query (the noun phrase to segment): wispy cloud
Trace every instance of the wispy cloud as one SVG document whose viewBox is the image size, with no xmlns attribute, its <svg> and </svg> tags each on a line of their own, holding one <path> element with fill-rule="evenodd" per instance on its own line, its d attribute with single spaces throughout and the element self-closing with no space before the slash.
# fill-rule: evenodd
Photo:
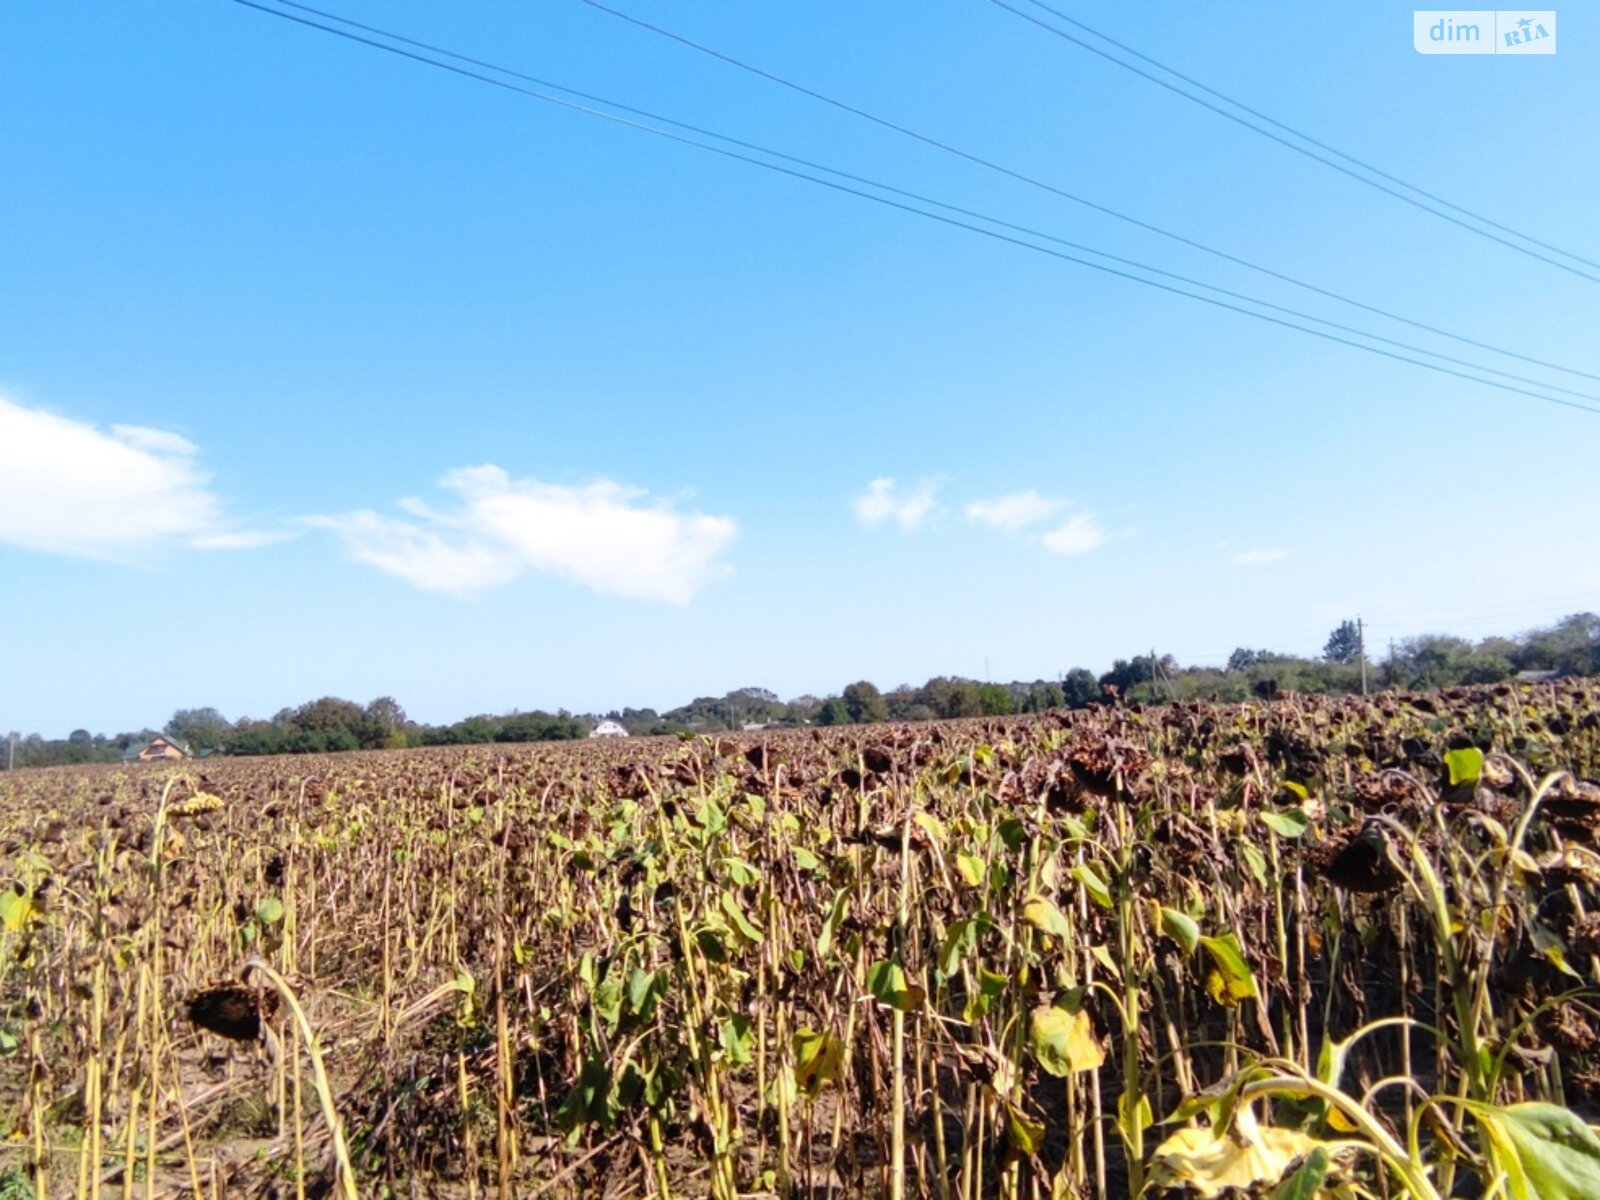
<svg viewBox="0 0 1600 1200">
<path fill-rule="evenodd" d="M 1065 556 L 1082 555 L 1098 549 L 1107 543 L 1109 536 L 1092 513 L 1085 511 L 1073 512 L 1058 524 L 1041 532 L 1031 532 L 1037 527 L 1056 520 L 1073 505 L 1067 499 L 1045 495 L 1030 487 L 1022 491 L 974 501 L 965 506 L 965 514 L 970 522 L 1011 534 L 1025 533 L 1029 541 L 1035 541 L 1050 553 Z"/>
<path fill-rule="evenodd" d="M 1253 566 L 1266 564 L 1282 560 L 1289 556 L 1289 552 L 1282 548 L 1268 548 L 1264 549 L 1252 549 L 1237 553 L 1232 558 L 1232 564 L 1240 566 Z"/>
<path fill-rule="evenodd" d="M 924 480 L 905 492 L 900 491 L 893 477 L 880 477 L 871 481 L 866 492 L 856 498 L 852 503 L 853 511 L 862 523 L 873 526 L 892 520 L 906 533 L 916 532 L 936 509 L 936 496 L 940 483 L 936 480 Z"/>
<path fill-rule="evenodd" d="M 1060 555 L 1070 556 L 1085 554 L 1100 548 L 1107 542 L 1108 536 L 1095 518 L 1090 513 L 1077 513 L 1068 518 L 1064 523 L 1042 535 L 1041 541 L 1049 552 Z"/>
<path fill-rule="evenodd" d="M 646 503 L 643 490 L 604 480 L 580 486 L 564 486 L 513 478 L 496 465 L 454 469 L 440 478 L 438 486 L 455 497 L 456 505 L 444 512 L 412 497 L 398 503 L 407 517 L 383 516 L 371 510 L 308 518 L 307 524 L 336 533 L 351 557 L 423 589 L 462 594 L 503 585 L 528 572 L 546 573 L 610 595 L 687 604 L 709 581 L 729 570 L 720 560 L 738 530 L 732 518 L 680 511 L 669 503 Z"/>
<path fill-rule="evenodd" d="M 114 425 L 108 430 L 0 397 L 0 540 L 37 551 L 125 562 L 159 546 L 180 546 L 198 550 L 243 549 L 281 540 L 289 534 L 246 529 L 226 516 L 219 498 L 211 487 L 211 475 L 198 465 L 199 450 L 191 441 L 173 432 L 133 425 Z"/>
<path fill-rule="evenodd" d="M 989 499 L 974 501 L 964 508 L 969 521 L 1013 533 L 1049 519 L 1068 507 L 1069 501 L 1045 496 L 1033 489 Z"/>
<path fill-rule="evenodd" d="M 237 529 L 199 534 L 189 537 L 186 544 L 193 549 L 207 551 L 243 550 L 256 549 L 282 542 L 297 536 L 294 531 Z"/>
</svg>

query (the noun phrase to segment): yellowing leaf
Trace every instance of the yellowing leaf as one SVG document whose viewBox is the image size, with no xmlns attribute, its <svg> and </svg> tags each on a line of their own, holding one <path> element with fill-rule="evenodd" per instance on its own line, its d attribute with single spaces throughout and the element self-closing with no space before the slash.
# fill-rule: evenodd
<svg viewBox="0 0 1600 1200">
<path fill-rule="evenodd" d="M 1448 751 L 1443 757 L 1448 771 L 1449 785 L 1455 787 L 1477 783 L 1481 776 L 1484 764 L 1484 754 L 1477 746 Z"/>
<path fill-rule="evenodd" d="M 189 816 L 221 809 L 225 805 L 220 797 L 213 794 L 200 792 L 185 800 L 172 805 L 168 811 L 172 816 Z"/>
<path fill-rule="evenodd" d="M 1105 945 L 1094 945 L 1090 951 L 1091 955 L 1113 978 L 1120 979 L 1122 974 L 1118 966 Z"/>
<path fill-rule="evenodd" d="M 1241 842 L 1240 848 L 1247 865 L 1260 886 L 1266 887 L 1268 880 L 1268 867 L 1265 857 L 1259 849 L 1249 842 Z"/>
<path fill-rule="evenodd" d="M 1136 1102 L 1130 1102 L 1131 1094 L 1125 1091 L 1118 1097 L 1118 1126 L 1129 1139 L 1139 1136 L 1154 1123 L 1153 1111 L 1147 1095 L 1140 1094 Z"/>
<path fill-rule="evenodd" d="M 1186 952 L 1192 954 L 1200 945 L 1200 930 L 1197 922 L 1181 911 L 1152 902 L 1154 913 L 1163 934 L 1178 942 Z"/>
<path fill-rule="evenodd" d="M 1041 1005 L 1033 1010 L 1030 1021 L 1030 1039 L 1034 1053 L 1042 1068 L 1051 1075 L 1061 1077 L 1078 1072 L 1097 1069 L 1105 1060 L 1105 1052 L 1096 1036 L 1088 1012 L 1081 1007 L 1075 1014 L 1051 1005 Z"/>
<path fill-rule="evenodd" d="M 1279 836 L 1289 839 L 1299 838 L 1309 828 L 1309 821 L 1305 812 L 1297 807 L 1280 812 L 1262 811 L 1258 814 L 1263 824 Z"/>
<path fill-rule="evenodd" d="M 475 992 L 475 982 L 470 973 L 463 969 L 458 974 L 454 982 L 455 989 L 458 993 L 458 1003 L 457 1020 L 459 1025 L 464 1028 L 471 1027 L 475 1010 L 474 1000 Z"/>
<path fill-rule="evenodd" d="M 1227 979 L 1221 971 L 1213 969 L 1207 975 L 1205 982 L 1205 990 L 1212 1000 L 1227 1007 L 1237 1006 L 1241 999 L 1231 988 Z"/>
<path fill-rule="evenodd" d="M 815 1098 L 821 1088 L 838 1077 L 843 1058 L 843 1043 L 829 1032 L 820 1032 L 802 1027 L 794 1032 L 793 1041 L 796 1064 L 795 1076 L 798 1087 L 807 1098 Z"/>
<path fill-rule="evenodd" d="M 1527 852 L 1520 847 L 1512 851 L 1511 858 L 1514 867 L 1522 873 L 1536 875 L 1541 873 L 1538 862 Z"/>
<path fill-rule="evenodd" d="M 725 892 L 721 894 L 720 906 L 743 938 L 752 944 L 759 944 L 763 939 L 760 929 L 751 922 L 731 893 Z"/>
<path fill-rule="evenodd" d="M 1037 1153 L 1043 1144 L 1045 1129 L 1044 1123 L 1030 1119 L 1008 1100 L 1004 1106 L 1007 1137 L 1012 1147 L 1022 1154 L 1030 1156 Z"/>
<path fill-rule="evenodd" d="M 948 928 L 938 959 L 939 970 L 947 976 L 954 976 L 962 963 L 977 947 L 981 938 L 993 925 L 988 913 L 981 911 L 955 922 Z"/>
<path fill-rule="evenodd" d="M 1357 1132 L 1357 1126 L 1337 1105 L 1333 1105 L 1328 1108 L 1326 1116 L 1329 1127 L 1338 1132 L 1348 1134 Z"/>
<path fill-rule="evenodd" d="M 955 856 L 955 862 L 957 873 L 968 886 L 979 887 L 983 881 L 985 872 L 982 860 L 977 856 L 965 851 L 958 851 Z"/>
<path fill-rule="evenodd" d="M 880 1003 L 895 1010 L 906 1012 L 920 1009 L 926 996 L 922 987 L 909 982 L 901 964 L 893 961 L 881 961 L 873 964 L 868 969 L 866 981 L 869 993 Z"/>
<path fill-rule="evenodd" d="M 1220 1003 L 1231 1006 L 1242 1000 L 1257 996 L 1257 990 L 1254 976 L 1245 960 L 1237 937 L 1232 931 L 1216 937 L 1201 937 L 1200 943 L 1212 958 L 1216 969 L 1209 974 L 1206 983 L 1207 992 Z"/>
<path fill-rule="evenodd" d="M 754 1040 L 754 1031 L 750 1019 L 742 1014 L 733 1014 L 720 1023 L 718 1030 L 718 1041 L 720 1049 L 730 1062 L 739 1065 L 745 1065 L 752 1061 L 752 1047 Z"/>
<path fill-rule="evenodd" d="M 1480 1104 L 1469 1106 L 1487 1135 L 1489 1154 L 1496 1168 L 1505 1173 L 1511 1200 L 1589 1200 L 1600 1195 L 1600 1137 L 1571 1111 L 1550 1103 L 1532 1102 L 1500 1107 Z"/>
<path fill-rule="evenodd" d="M 0 923 L 9 931 L 18 933 L 37 910 L 37 905 L 31 897 L 18 895 L 8 888 L 0 893 Z"/>
<path fill-rule="evenodd" d="M 1563 973 L 1578 979 L 1584 978 L 1569 965 L 1566 959 L 1566 945 L 1559 936 L 1544 926 L 1535 924 L 1532 931 L 1532 939 L 1536 948 L 1543 954 L 1550 963 Z"/>
<path fill-rule="evenodd" d="M 1109 886 L 1092 864 L 1084 863 L 1073 867 L 1072 876 L 1081 883 L 1092 900 L 1100 907 L 1110 909 L 1113 905 L 1113 899 Z"/>
<path fill-rule="evenodd" d="M 1064 940 L 1070 937 L 1070 927 L 1065 917 L 1053 902 L 1043 897 L 1035 895 L 1025 900 L 1022 911 L 1022 918 L 1025 923 L 1041 931 L 1058 937 Z"/>
<path fill-rule="evenodd" d="M 938 846 L 943 847 L 948 837 L 945 825 L 941 819 L 930 813 L 919 810 L 913 814 L 913 821 L 927 836 L 929 840 Z"/>
<path fill-rule="evenodd" d="M 1003 994 L 1008 982 L 1007 975 L 993 972 L 980 965 L 978 972 L 978 991 L 968 997 L 964 1007 L 963 1018 L 970 1023 L 977 1021 L 989 1012 L 995 1000 Z"/>
<path fill-rule="evenodd" d="M 1245 1191 L 1260 1185 L 1277 1185 L 1295 1161 L 1327 1146 L 1300 1131 L 1257 1125 L 1247 1105 L 1239 1109 L 1233 1131 L 1193 1128 L 1179 1129 L 1156 1149 L 1151 1166 L 1150 1181 L 1158 1187 L 1175 1188 L 1187 1187 L 1206 1200 L 1222 1196 L 1231 1189 Z"/>
<path fill-rule="evenodd" d="M 758 882 L 760 878 L 760 872 L 750 864 L 734 856 L 728 856 L 723 859 L 721 864 L 731 883 L 737 886 L 747 886 Z"/>
</svg>

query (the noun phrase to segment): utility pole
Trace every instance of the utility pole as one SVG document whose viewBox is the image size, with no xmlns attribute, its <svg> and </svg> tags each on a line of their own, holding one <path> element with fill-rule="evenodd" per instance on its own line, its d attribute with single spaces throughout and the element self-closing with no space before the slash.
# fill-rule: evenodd
<svg viewBox="0 0 1600 1200">
<path fill-rule="evenodd" d="M 16 732 L 12 731 L 9 736 L 9 740 L 8 761 L 7 770 L 10 771 L 14 769 L 15 748 L 17 736 Z"/>
<path fill-rule="evenodd" d="M 1357 619 L 1358 639 L 1358 659 L 1360 667 L 1360 674 L 1363 697 L 1368 695 L 1367 667 L 1365 652 L 1364 635 L 1364 622 L 1359 614 Z"/>
</svg>

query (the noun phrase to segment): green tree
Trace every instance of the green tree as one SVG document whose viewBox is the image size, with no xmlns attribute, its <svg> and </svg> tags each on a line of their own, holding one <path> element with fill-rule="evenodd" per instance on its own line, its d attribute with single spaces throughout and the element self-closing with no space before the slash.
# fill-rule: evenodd
<svg viewBox="0 0 1600 1200">
<path fill-rule="evenodd" d="M 1557 670 L 1583 674 L 1600 673 L 1600 617 L 1591 612 L 1568 615 L 1549 628 L 1536 631 L 1525 636 L 1525 649 L 1518 657 L 1517 668 L 1527 670 Z"/>
<path fill-rule="evenodd" d="M 177 710 L 162 730 L 167 736 L 184 743 L 197 754 L 216 750 L 225 743 L 233 729 L 232 725 L 215 707 Z"/>
<path fill-rule="evenodd" d="M 392 696 L 384 696 L 373 700 L 366 707 L 361 729 L 357 732 L 363 745 L 372 748 L 404 746 L 407 717 L 401 705 Z"/>
<path fill-rule="evenodd" d="M 584 735 L 584 729 L 580 722 L 565 713 L 553 714 L 538 711 L 530 713 L 520 713 L 504 718 L 495 737 L 497 742 L 529 742 L 573 739 Z"/>
<path fill-rule="evenodd" d="M 807 694 L 788 701 L 781 719 L 785 725 L 802 726 L 814 721 L 823 702 L 814 696 Z"/>
<path fill-rule="evenodd" d="M 1098 682 L 1092 672 L 1080 667 L 1075 667 L 1068 671 L 1063 678 L 1061 687 L 1065 704 L 1072 708 L 1081 708 L 1089 706 L 1099 700 L 1102 694 Z"/>
<path fill-rule="evenodd" d="M 815 715 L 814 719 L 817 724 L 828 726 L 842 725 L 851 723 L 851 714 L 844 701 L 839 697 L 830 697 L 822 702 Z"/>
<path fill-rule="evenodd" d="M 284 752 L 284 730 L 278 725 L 269 721 L 253 721 L 242 717 L 228 739 L 227 748 L 229 754 L 246 756 L 279 754 Z"/>
<path fill-rule="evenodd" d="M 1345 620 L 1331 632 L 1323 651 L 1323 657 L 1327 662 L 1345 665 L 1357 663 L 1362 650 L 1361 634 L 1356 621 Z"/>
<path fill-rule="evenodd" d="M 289 714 L 287 724 L 296 732 L 329 734 L 339 731 L 348 732 L 354 739 L 365 725 L 366 713 L 362 706 L 354 702 L 334 697 L 324 697 L 299 706 Z"/>
<path fill-rule="evenodd" d="M 482 744 L 494 741 L 499 730 L 500 720 L 485 714 L 460 720 L 449 727 L 450 738 L 457 744 Z"/>
<path fill-rule="evenodd" d="M 978 684 L 973 681 L 965 679 L 953 679 L 945 692 L 941 715 L 951 719 L 974 717 L 982 715 L 982 699 Z"/>
<path fill-rule="evenodd" d="M 986 683 L 978 686 L 978 699 L 981 716 L 1005 715 L 1013 712 L 1013 699 L 1009 690 L 1001 684 Z"/>
<path fill-rule="evenodd" d="M 1225 669 L 1230 672 L 1247 670 L 1251 667 L 1267 663 L 1271 661 L 1276 657 L 1272 652 L 1264 650 L 1255 650 L 1244 648 L 1238 648 L 1233 651 L 1228 660 Z"/>
<path fill-rule="evenodd" d="M 1111 670 L 1100 677 L 1099 684 L 1115 686 L 1123 696 L 1127 696 L 1139 685 L 1153 686 L 1158 676 L 1172 677 L 1178 670 L 1178 664 L 1171 654 L 1155 657 L 1147 653 L 1129 660 L 1115 659 Z"/>
<path fill-rule="evenodd" d="M 1471 643 L 1457 637 L 1442 635 L 1424 635 L 1401 642 L 1392 664 L 1400 686 L 1410 688 L 1432 688 L 1452 686 L 1463 682 L 1472 665 L 1473 647 Z"/>
<path fill-rule="evenodd" d="M 883 694 L 889 719 L 896 721 L 907 721 L 920 719 L 910 714 L 921 704 L 918 690 L 906 684 L 902 684 Z"/>
<path fill-rule="evenodd" d="M 1028 687 L 1023 700 L 1023 711 L 1034 713 L 1043 712 L 1053 708 L 1063 707 L 1066 702 L 1061 683 L 1040 681 Z"/>
<path fill-rule="evenodd" d="M 841 699 L 851 722 L 859 724 L 886 721 L 889 715 L 888 705 L 878 688 L 869 681 L 861 680 L 844 688 Z"/>
</svg>

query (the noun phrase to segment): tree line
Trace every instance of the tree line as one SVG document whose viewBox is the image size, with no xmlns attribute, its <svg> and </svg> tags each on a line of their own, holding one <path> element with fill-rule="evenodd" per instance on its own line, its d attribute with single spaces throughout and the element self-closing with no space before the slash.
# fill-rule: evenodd
<svg viewBox="0 0 1600 1200">
<path fill-rule="evenodd" d="M 947 675 L 883 690 L 868 680 L 854 681 L 836 694 L 782 699 L 763 687 L 743 687 L 719 697 L 700 697 L 671 710 L 625 708 L 598 715 L 538 711 L 468 717 L 445 726 L 413 722 L 392 696 L 365 704 L 328 696 L 281 710 L 269 719 L 227 718 L 215 708 L 182 709 L 160 731 L 199 754 L 263 755 L 448 745 L 550 741 L 585 737 L 602 718 L 616 721 L 634 735 L 714 732 L 810 725 L 842 725 L 1009 715 L 1116 702 L 1155 703 L 1200 699 L 1232 702 L 1291 693 L 1351 694 L 1369 690 L 1417 690 L 1507 681 L 1525 673 L 1600 675 L 1600 616 L 1582 612 L 1515 637 L 1488 637 L 1476 642 L 1447 634 L 1406 638 L 1375 660 L 1362 646 L 1356 622 L 1344 621 L 1331 632 L 1321 656 L 1311 658 L 1247 648 L 1236 649 L 1224 665 L 1180 665 L 1173 656 L 1151 653 L 1117 661 L 1100 675 L 1079 666 L 1063 672 L 1055 679 L 997 683 Z M 59 740 L 13 734 L 0 749 L 0 768 L 117 761 L 147 744 L 156 731 L 148 729 L 108 737 L 79 729 Z"/>
</svg>

